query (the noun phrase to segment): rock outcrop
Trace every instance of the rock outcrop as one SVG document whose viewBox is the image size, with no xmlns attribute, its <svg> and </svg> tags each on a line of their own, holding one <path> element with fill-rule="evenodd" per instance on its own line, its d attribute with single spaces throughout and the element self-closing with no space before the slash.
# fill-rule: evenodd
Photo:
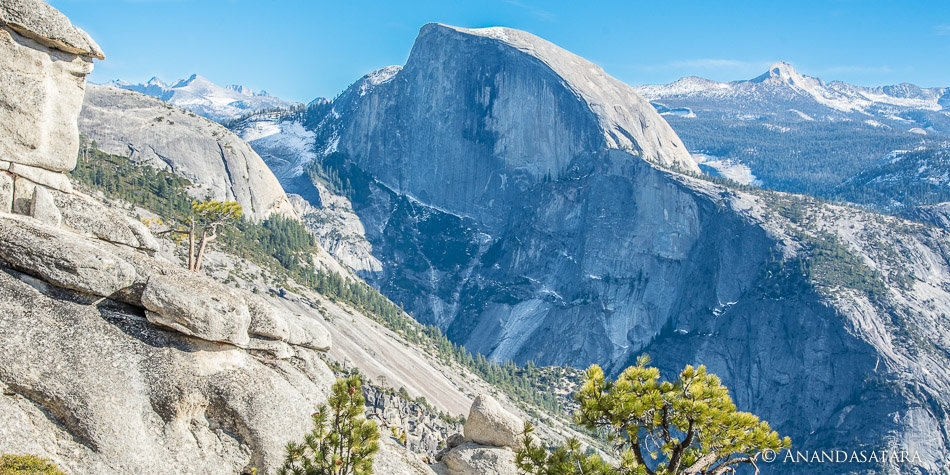
<svg viewBox="0 0 950 475">
<path fill-rule="evenodd" d="M 254 468 L 272 474 L 282 461 L 285 442 L 302 437 L 310 428 L 309 413 L 325 398 L 334 376 L 311 350 L 298 349 L 293 359 L 272 361 L 254 356 L 236 347 L 192 338 L 148 324 L 141 310 L 112 303 L 86 304 L 60 292 L 40 293 L 21 276 L 0 270 L 0 413 L 0 451 L 7 453 L 34 453 L 48 457 L 70 473 L 188 473 L 235 474 Z"/>
<path fill-rule="evenodd" d="M 317 354 L 330 348 L 329 332 L 312 318 L 267 309 L 267 302 L 153 256 L 158 246 L 146 227 L 119 212 L 73 190 L 63 172 L 74 167 L 78 149 L 77 117 L 82 101 L 85 75 L 91 70 L 90 58 L 103 56 L 93 41 L 54 9 L 40 1 L 6 0 L 0 5 L 0 217 L 0 452 L 46 456 L 70 473 L 205 473 L 209 474 L 274 473 L 283 461 L 286 442 L 299 439 L 311 429 L 310 412 L 325 400 L 335 376 Z M 248 210 L 274 210 L 256 202 Z"/>
<path fill-rule="evenodd" d="M 381 426 L 384 434 L 393 430 L 400 434 L 405 433 L 405 446 L 413 452 L 434 459 L 437 454 L 443 447 L 443 443 L 450 435 L 455 434 L 461 429 L 461 425 L 456 423 L 449 423 L 437 416 L 429 407 L 401 396 L 392 391 L 384 391 L 372 385 L 363 384 L 363 393 L 366 400 L 367 413 Z"/>
<path fill-rule="evenodd" d="M 910 209 L 903 214 L 909 218 L 930 224 L 950 231 L 950 202 L 944 202 L 933 205 L 925 206 L 918 206 Z"/>
<path fill-rule="evenodd" d="M 85 239 L 81 239 L 30 219 L 12 215 L 0 215 L 0 260 L 9 266 L 60 287 L 103 297 L 107 297 L 131 286 L 136 280 L 136 270 L 127 262 L 116 257 L 114 252 L 102 245 Z"/>
<path fill-rule="evenodd" d="M 146 314 L 149 321 L 157 325 L 167 327 L 188 335 L 211 341 L 227 342 L 239 346 L 246 346 L 249 342 L 248 330 L 251 320 L 249 310 L 243 298 L 235 292 L 216 285 L 211 281 L 195 273 L 180 272 L 172 275 L 154 274 L 147 279 L 141 298 L 141 304 L 148 310 Z"/>
<path fill-rule="evenodd" d="M 135 92 L 103 86 L 89 85 L 79 121 L 80 130 L 103 151 L 111 154 L 129 157 L 133 162 L 171 170 L 189 179 L 195 186 L 189 191 L 197 199 L 235 200 L 242 206 L 245 215 L 251 219 L 259 221 L 273 214 L 296 218 L 296 214 L 280 184 L 260 157 L 240 138 L 219 124 L 154 98 Z"/>
<path fill-rule="evenodd" d="M 515 455 L 514 451 L 520 446 L 520 435 L 524 428 L 524 421 L 507 411 L 493 398 L 487 395 L 480 395 L 475 399 L 465 424 L 463 437 L 454 436 L 448 439 L 446 449 L 437 456 L 438 463 L 432 468 L 441 475 L 508 475 L 518 473 L 514 463 Z"/>
<path fill-rule="evenodd" d="M 464 436 L 466 440 L 479 444 L 497 447 L 505 447 L 516 449 L 520 444 L 521 434 L 524 428 L 524 421 L 502 408 L 500 404 L 493 398 L 487 395 L 479 395 L 474 401 L 468 418 L 464 426 Z"/>
<path fill-rule="evenodd" d="M 66 17 L 42 1 L 34 0 L 9 0 L 0 4 L 0 79 L 0 198 L 0 212 L 15 211 L 25 215 L 31 212 L 34 188 L 37 184 L 69 192 L 69 181 L 60 173 L 72 169 L 76 163 L 79 137 L 76 121 L 82 105 L 86 76 L 93 70 L 92 59 L 104 57 L 98 46 L 82 31 L 72 26 Z M 41 207 L 42 213 L 53 213 L 45 217 L 55 219 L 55 212 L 47 207 Z"/>
<path fill-rule="evenodd" d="M 78 137 L 76 122 L 82 103 L 85 78 L 92 70 L 92 58 L 103 58 L 101 50 L 84 32 L 72 26 L 66 17 L 42 1 L 34 0 L 9 0 L 0 5 L 0 61 L 4 66 L 0 72 L 0 90 L 6 91 L 0 100 L 0 160 L 21 165 L 28 171 L 32 167 L 56 171 L 70 170 L 75 166 Z"/>
</svg>

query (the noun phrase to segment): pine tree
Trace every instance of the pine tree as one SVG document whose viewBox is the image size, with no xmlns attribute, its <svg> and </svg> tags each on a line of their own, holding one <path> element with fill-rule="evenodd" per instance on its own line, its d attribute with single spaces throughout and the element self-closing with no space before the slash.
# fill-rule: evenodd
<svg viewBox="0 0 950 475">
<path fill-rule="evenodd" d="M 287 456 L 279 474 L 284 475 L 368 475 L 372 473 L 373 457 L 378 449 L 379 432 L 375 422 L 366 420 L 363 416 L 365 409 L 365 402 L 361 389 L 361 384 L 358 376 L 354 375 L 347 378 L 338 380 L 333 386 L 329 404 L 321 406 L 312 416 L 314 423 L 314 430 L 305 436 L 302 445 L 292 441 L 286 446 Z"/>
<path fill-rule="evenodd" d="M 718 475 L 731 472 L 737 464 L 754 464 L 765 451 L 780 451 L 791 446 L 789 437 L 781 438 L 763 421 L 751 413 L 739 412 L 718 377 L 707 372 L 705 366 L 687 366 L 675 382 L 661 381 L 659 370 L 648 366 L 649 358 L 643 355 L 636 364 L 623 371 L 616 381 L 607 381 L 600 367 L 593 365 L 588 369 L 584 384 L 574 397 L 581 405 L 574 417 L 578 423 L 588 429 L 606 433 L 616 452 L 617 465 L 612 467 L 598 456 L 583 453 L 579 443 L 573 439 L 550 453 L 533 440 L 531 424 L 526 424 L 521 447 L 516 455 L 516 464 L 522 473 L 534 475 L 602 475 L 625 474 L 652 475 Z"/>
</svg>

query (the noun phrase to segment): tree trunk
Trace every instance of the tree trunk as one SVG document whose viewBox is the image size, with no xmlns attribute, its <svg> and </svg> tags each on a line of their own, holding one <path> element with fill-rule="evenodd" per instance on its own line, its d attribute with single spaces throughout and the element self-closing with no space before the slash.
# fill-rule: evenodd
<svg viewBox="0 0 950 475">
<path fill-rule="evenodd" d="M 195 260 L 195 221 L 193 215 L 190 219 L 189 246 L 188 257 L 188 269 L 192 271 L 197 271 Z"/>
<path fill-rule="evenodd" d="M 215 227 L 212 227 L 210 236 L 207 234 L 207 230 L 203 231 L 202 238 L 200 244 L 195 262 L 195 266 L 194 271 L 200 271 L 202 263 L 205 249 L 207 244 L 217 238 Z"/>
</svg>

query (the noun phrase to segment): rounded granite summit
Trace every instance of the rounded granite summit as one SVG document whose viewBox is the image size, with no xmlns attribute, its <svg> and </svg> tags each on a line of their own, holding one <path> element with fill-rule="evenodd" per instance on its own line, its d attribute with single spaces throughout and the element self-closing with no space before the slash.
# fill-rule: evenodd
<svg viewBox="0 0 950 475">
<path fill-rule="evenodd" d="M 102 60 L 106 58 L 98 44 L 82 30 L 72 25 L 69 19 L 55 8 L 40 0 L 4 0 L 0 5 L 0 25 L 6 25 L 18 33 L 43 45 L 69 53 Z"/>
</svg>

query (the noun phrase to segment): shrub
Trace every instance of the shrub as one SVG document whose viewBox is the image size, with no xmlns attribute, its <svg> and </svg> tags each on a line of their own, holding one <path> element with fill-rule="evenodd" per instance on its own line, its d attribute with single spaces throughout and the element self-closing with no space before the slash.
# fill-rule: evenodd
<svg viewBox="0 0 950 475">
<path fill-rule="evenodd" d="M 32 455 L 19 455 L 3 454 L 0 458 L 0 475 L 67 475 L 49 460 Z"/>
</svg>

